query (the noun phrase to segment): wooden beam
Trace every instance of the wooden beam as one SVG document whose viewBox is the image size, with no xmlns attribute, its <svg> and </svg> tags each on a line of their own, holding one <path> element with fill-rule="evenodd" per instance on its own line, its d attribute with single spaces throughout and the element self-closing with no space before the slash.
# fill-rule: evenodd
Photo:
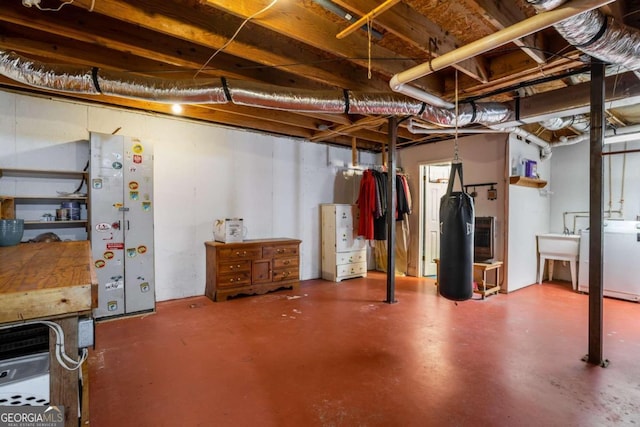
<svg viewBox="0 0 640 427">
<path fill-rule="evenodd" d="M 401 1 L 399 0 L 385 0 L 384 2 L 363 16 L 345 29 L 339 32 L 336 36 L 337 39 L 341 39 L 351 34 L 365 24 L 370 22 L 389 9 Z"/>
<path fill-rule="evenodd" d="M 576 51 L 568 53 L 562 57 L 551 60 L 542 66 L 539 66 L 521 51 L 509 53 L 497 61 L 492 61 L 491 69 L 492 79 L 489 83 L 483 85 L 473 84 L 461 84 L 461 94 L 466 97 L 484 94 L 496 90 L 511 86 L 519 82 L 528 81 L 562 72 L 572 68 L 578 68 L 585 65 L 579 60 L 580 54 Z M 446 93 L 453 93 L 454 85 L 453 78 L 447 81 L 447 88 Z M 509 98 L 513 97 L 510 93 Z"/>
<path fill-rule="evenodd" d="M 387 165 L 387 157 L 386 148 L 386 144 L 387 143 L 383 142 L 381 148 L 381 159 L 382 165 L 386 167 Z"/>
<path fill-rule="evenodd" d="M 256 24 L 285 35 L 298 41 L 346 59 L 365 68 L 369 67 L 368 58 L 370 53 L 372 70 L 385 78 L 389 78 L 395 74 L 417 65 L 416 61 L 397 57 L 397 53 L 374 44 L 369 52 L 368 40 L 365 35 L 354 34 L 347 43 L 336 40 L 335 35 L 340 28 L 336 23 L 313 13 L 296 2 L 291 1 L 278 3 L 262 17 L 254 21 Z M 205 0 L 206 4 L 226 12 L 245 19 L 268 4 L 269 0 Z M 424 89 L 439 93 L 442 88 L 440 80 L 435 75 L 413 82 Z"/>
<path fill-rule="evenodd" d="M 106 66 L 106 61 L 111 62 L 120 57 L 115 51 L 127 52 L 127 58 L 135 56 L 156 62 L 155 68 L 146 63 L 145 68 L 151 74 L 155 72 L 167 78 L 177 78 L 174 74 L 167 72 L 174 67 L 183 67 L 190 79 L 211 54 L 210 48 L 187 42 L 137 26 L 129 25 L 106 16 L 72 9 L 75 13 L 57 14 L 55 21 L 35 8 L 20 8 L 10 7 L 9 2 L 0 2 L 0 21 L 11 23 L 29 30 L 33 40 L 44 38 L 48 41 L 53 40 L 51 35 L 59 36 L 56 46 L 65 46 L 76 49 L 78 41 L 90 44 L 85 52 L 104 50 L 100 54 L 103 58 L 92 65 Z M 204 70 L 203 76 L 222 76 L 239 79 L 268 82 L 272 84 L 286 86 L 298 84 L 308 88 L 328 87 L 325 84 L 274 68 L 258 69 L 255 62 L 229 55 L 223 52 L 216 57 L 216 69 Z M 90 64 L 85 55 L 80 55 L 81 63 Z M 111 68 L 126 69 L 122 64 Z M 36 37 L 38 33 L 44 35 Z"/>
<path fill-rule="evenodd" d="M 347 134 L 356 130 L 368 127 L 377 126 L 386 119 L 379 117 L 366 117 L 348 125 L 344 125 L 340 126 L 317 133 L 309 139 L 312 141 L 316 141 L 323 140 L 334 135 L 341 134 Z"/>
<path fill-rule="evenodd" d="M 472 8 L 472 10 L 480 14 L 498 30 L 504 29 L 528 18 L 515 2 L 509 2 L 494 0 L 465 0 Z M 544 53 L 544 43 L 541 33 L 536 33 L 513 42 L 519 47 L 537 63 L 542 64 L 546 63 L 546 56 Z"/>
<path fill-rule="evenodd" d="M 406 43 L 436 57 L 458 48 L 462 43 L 454 37 L 447 31 L 427 18 L 405 3 L 400 3 L 383 15 L 377 18 L 376 24 Z M 452 65 L 456 69 L 480 82 L 487 82 L 489 78 L 488 66 L 482 57 L 477 57 Z M 333 0 L 336 4 L 353 13 L 362 15 L 372 4 L 371 0 Z"/>
<path fill-rule="evenodd" d="M 93 13 L 105 15 L 121 21 L 206 47 L 210 50 L 210 54 L 225 44 L 237 29 L 242 20 L 233 19 L 210 8 L 195 8 L 186 1 L 171 1 L 159 2 L 151 0 L 112 0 L 108 1 L 76 0 L 71 5 L 89 10 L 93 7 Z M 233 42 L 225 48 L 225 53 L 271 67 L 276 67 L 334 87 L 353 89 L 388 90 L 388 82 L 367 79 L 363 72 L 358 74 L 352 65 L 336 62 L 326 65 L 326 56 L 322 56 L 318 50 L 306 49 L 301 44 L 289 39 L 275 40 L 272 34 L 254 25 L 247 31 L 241 31 Z M 215 60 L 209 67 L 216 67 Z"/>
<path fill-rule="evenodd" d="M 568 115 L 588 113 L 590 102 L 590 84 L 587 82 L 557 90 L 530 96 L 521 100 L 519 109 L 520 113 L 519 120 L 514 120 L 501 126 L 518 126 L 523 123 L 530 123 L 561 114 Z M 607 108 L 614 108 L 624 105 L 631 105 L 640 103 L 640 82 L 632 71 L 615 76 L 606 77 L 606 96 Z M 513 112 L 516 106 L 512 106 Z"/>
<path fill-rule="evenodd" d="M 355 166 L 358 164 L 357 142 L 357 139 L 354 135 L 354 137 L 352 137 L 352 144 L 351 146 L 352 150 L 352 165 Z"/>
</svg>

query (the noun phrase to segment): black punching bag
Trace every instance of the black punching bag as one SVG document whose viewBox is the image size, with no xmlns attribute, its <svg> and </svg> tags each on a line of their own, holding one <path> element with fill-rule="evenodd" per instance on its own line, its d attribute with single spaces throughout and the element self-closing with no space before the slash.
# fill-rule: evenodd
<svg viewBox="0 0 640 427">
<path fill-rule="evenodd" d="M 462 163 L 452 163 L 447 192 L 441 199 L 439 216 L 440 222 L 440 251 L 438 285 L 440 295 L 450 300 L 461 301 L 471 298 L 473 293 L 473 256 L 474 234 L 474 212 L 473 199 L 464 190 L 462 171 Z M 461 188 L 461 192 L 453 192 L 453 185 L 457 172 L 459 175 Z"/>
</svg>

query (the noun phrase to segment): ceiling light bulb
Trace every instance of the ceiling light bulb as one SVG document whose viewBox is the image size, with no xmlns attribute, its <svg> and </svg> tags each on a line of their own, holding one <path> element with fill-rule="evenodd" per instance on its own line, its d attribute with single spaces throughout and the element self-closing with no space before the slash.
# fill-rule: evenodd
<svg viewBox="0 0 640 427">
<path fill-rule="evenodd" d="M 171 108 L 172 112 L 175 114 L 181 114 L 183 110 L 183 108 L 181 104 L 173 104 Z"/>
</svg>

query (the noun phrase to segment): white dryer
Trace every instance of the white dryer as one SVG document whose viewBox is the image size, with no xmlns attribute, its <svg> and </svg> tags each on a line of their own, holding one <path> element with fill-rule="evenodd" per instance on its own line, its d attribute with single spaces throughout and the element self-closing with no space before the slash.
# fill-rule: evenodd
<svg viewBox="0 0 640 427">
<path fill-rule="evenodd" d="M 640 301 L 640 249 L 640 221 L 624 221 L 606 220 L 604 227 L 603 254 L 603 294 L 608 296 L 633 301 Z M 582 292 L 589 292 L 589 230 L 581 231 L 578 290 Z"/>
</svg>

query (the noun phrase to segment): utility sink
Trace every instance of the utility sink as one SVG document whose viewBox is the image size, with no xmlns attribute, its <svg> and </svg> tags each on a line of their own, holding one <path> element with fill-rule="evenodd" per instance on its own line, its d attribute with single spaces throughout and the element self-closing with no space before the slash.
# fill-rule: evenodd
<svg viewBox="0 0 640 427">
<path fill-rule="evenodd" d="M 538 285 L 542 282 L 542 278 L 544 270 L 545 262 L 548 258 L 549 262 L 549 280 L 553 280 L 553 260 L 569 261 L 570 265 L 572 285 L 575 291 L 577 287 L 577 283 L 576 264 L 578 259 L 580 236 L 578 235 L 551 233 L 537 235 L 539 258 Z"/>
<path fill-rule="evenodd" d="M 579 250 L 580 235 L 570 235 L 554 233 L 549 233 L 545 234 L 541 234 L 537 235 L 538 239 L 538 252 L 550 255 L 552 254 L 563 255 L 569 257 L 577 257 Z M 547 257 L 551 258 L 553 257 L 549 256 Z"/>
</svg>

